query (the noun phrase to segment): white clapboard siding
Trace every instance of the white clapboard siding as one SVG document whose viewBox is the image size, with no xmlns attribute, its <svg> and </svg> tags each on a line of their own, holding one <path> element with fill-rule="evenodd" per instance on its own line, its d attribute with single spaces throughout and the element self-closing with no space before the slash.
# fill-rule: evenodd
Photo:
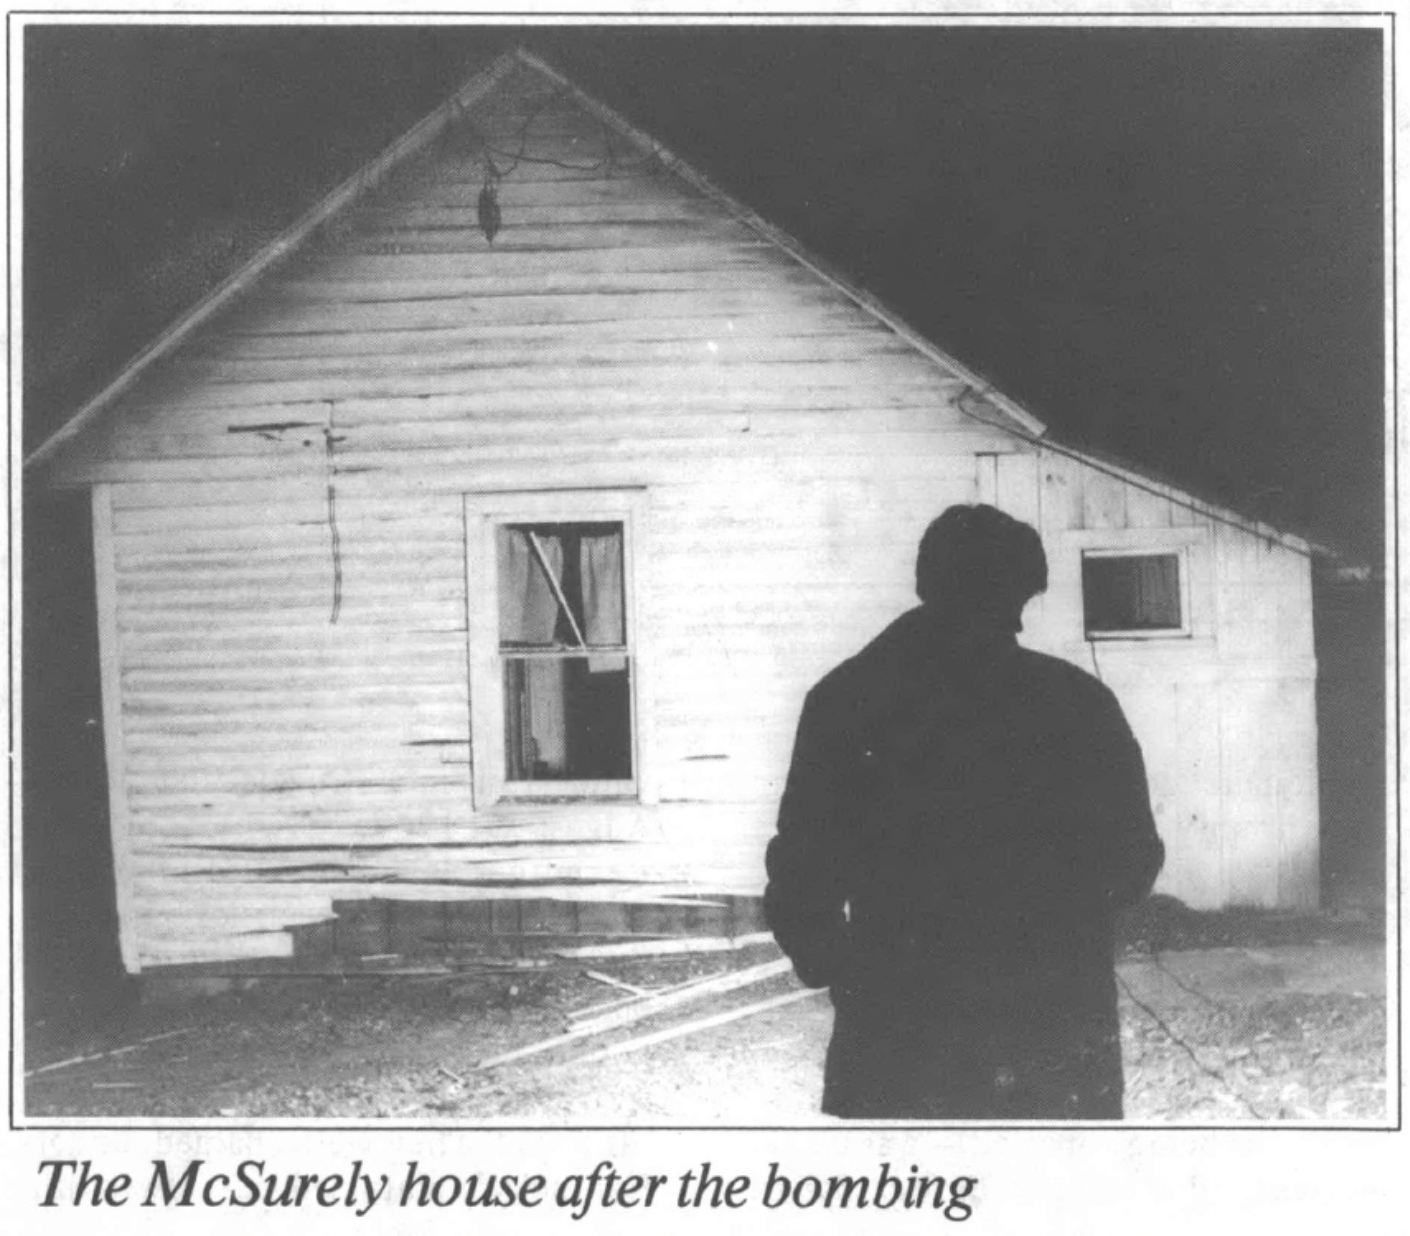
<svg viewBox="0 0 1410 1236">
<path fill-rule="evenodd" d="M 539 451 L 549 439 L 565 450 L 575 446 L 595 451 L 636 445 L 644 435 L 657 434 L 693 455 L 767 449 L 754 444 L 770 437 L 784 451 L 792 438 L 810 431 L 819 451 L 853 454 L 876 433 L 910 436 L 921 447 L 941 446 L 961 453 L 989 443 L 986 436 L 935 424 L 935 409 L 890 409 L 877 414 L 877 426 L 868 426 L 861 415 L 840 413 L 810 414 L 802 412 L 711 417 L 679 413 L 668 416 L 605 417 L 590 423 L 563 423 L 563 418 L 520 417 L 511 423 L 467 423 L 467 418 L 341 426 L 335 457 L 329 462 L 320 434 L 312 447 L 303 440 L 278 441 L 263 433 L 206 437 L 190 434 L 129 438 L 112 458 L 142 460 L 149 452 L 165 458 L 200 461 L 186 472 L 214 475 L 221 469 L 214 461 L 241 460 L 240 470 L 267 473 L 284 461 L 294 474 L 335 483 L 344 471 L 371 464 L 390 451 L 414 459 L 417 451 L 432 451 L 449 462 L 465 451 L 487 461 Z M 939 434 L 947 439 L 943 444 L 932 441 Z"/>
<path fill-rule="evenodd" d="M 521 896 L 668 903 L 709 894 L 757 893 L 800 704 L 810 683 L 914 602 L 913 550 L 928 521 L 951 502 L 990 501 L 1039 528 L 1050 556 L 1051 588 L 1027 612 L 1027 642 L 1101 673 L 1122 699 L 1148 756 L 1155 811 L 1171 855 L 1161 886 L 1195 904 L 1307 905 L 1316 895 L 1315 729 L 1307 561 L 1153 488 L 1045 448 L 967 413 L 973 382 L 807 265 L 727 202 L 629 140 L 529 62 L 517 63 L 468 111 L 479 136 L 452 128 L 334 218 L 308 244 L 144 375 L 53 460 L 54 483 L 102 486 L 105 685 L 125 960 L 135 966 L 289 955 L 292 927 L 331 918 L 335 900 L 450 900 Z M 632 575 L 641 802 L 474 802 L 467 615 L 484 583 L 467 577 L 465 495 L 594 489 L 642 495 Z M 1081 550 L 1105 544 L 1159 546 L 1172 536 L 1189 566 L 1192 626 L 1189 639 L 1089 645 L 1082 636 Z M 490 245 L 476 223 L 484 140 L 495 148 L 504 228 Z"/>
<path fill-rule="evenodd" d="M 473 319 L 414 331 L 352 330 L 339 319 L 327 330 L 287 334 L 259 331 L 256 322 L 232 322 L 229 330 L 193 349 L 189 360 L 174 359 L 175 367 L 210 361 L 318 360 L 341 357 L 373 363 L 379 358 L 435 358 L 445 352 L 497 353 L 542 346 L 550 350 L 591 354 L 637 346 L 661 345 L 683 347 L 710 342 L 757 346 L 770 342 L 800 349 L 812 346 L 815 338 L 838 340 L 851 337 L 855 316 L 846 305 L 823 304 L 804 318 L 782 304 L 773 311 L 739 316 L 704 317 L 657 314 L 555 323 L 509 322 L 479 322 Z M 863 322 L 856 339 L 867 343 L 894 333 L 877 322 Z"/>
<path fill-rule="evenodd" d="M 776 364 L 813 361 L 859 361 L 905 355 L 906 345 L 893 335 L 880 328 L 850 335 L 841 331 L 800 337 L 737 336 L 732 331 L 714 331 L 692 338 L 591 344 L 562 333 L 558 338 L 541 338 L 531 345 L 469 341 L 433 349 L 423 346 L 391 354 L 375 352 L 369 355 L 314 354 L 287 357 L 219 359 L 182 365 L 183 376 L 192 381 L 234 386 L 255 382 L 311 381 L 328 375 L 375 374 L 393 365 L 402 373 L 464 374 L 477 378 L 487 370 L 535 364 L 553 368 L 664 364 L 689 368 L 700 365 Z"/>
</svg>

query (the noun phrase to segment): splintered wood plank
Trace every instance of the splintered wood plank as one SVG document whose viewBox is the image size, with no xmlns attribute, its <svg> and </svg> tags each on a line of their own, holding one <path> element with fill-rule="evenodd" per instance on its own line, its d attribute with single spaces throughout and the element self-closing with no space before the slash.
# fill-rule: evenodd
<svg viewBox="0 0 1410 1236">
<path fill-rule="evenodd" d="M 651 1047 L 790 1005 L 822 994 L 822 989 L 803 989 L 785 993 L 742 1007 L 711 1015 L 680 1026 L 670 1027 L 595 1051 L 574 1060 L 563 1067 L 575 1067 L 598 1062 Z"/>
<path fill-rule="evenodd" d="M 630 941 L 569 947 L 555 950 L 555 955 L 571 959 L 602 959 L 620 957 L 660 956 L 737 951 L 757 945 L 771 943 L 774 938 L 772 932 L 764 931 L 736 937 L 694 938 L 680 938 L 651 941 Z"/>
<path fill-rule="evenodd" d="M 562 1034 L 496 1055 L 480 1062 L 477 1068 L 485 1070 L 547 1052 L 589 1036 L 630 1024 L 708 995 L 717 995 L 762 982 L 791 970 L 792 963 L 785 959 L 727 974 L 714 981 L 671 992 L 579 1024 Z"/>
</svg>

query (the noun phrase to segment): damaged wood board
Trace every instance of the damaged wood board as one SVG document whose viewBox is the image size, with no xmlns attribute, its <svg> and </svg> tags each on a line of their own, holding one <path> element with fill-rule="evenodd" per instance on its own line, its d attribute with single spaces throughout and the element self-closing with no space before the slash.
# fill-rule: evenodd
<svg viewBox="0 0 1410 1236">
<path fill-rule="evenodd" d="M 761 944 L 772 943 L 774 939 L 772 932 L 762 931 L 731 938 L 727 937 L 668 939 L 653 941 L 636 941 L 578 946 L 554 950 L 554 955 L 566 959 L 660 956 L 680 954 L 735 951 Z"/>
<path fill-rule="evenodd" d="M 820 994 L 823 988 L 790 991 L 758 1002 L 636 1037 L 589 1053 L 559 1066 L 564 1069 L 596 1062 L 637 1051 L 795 1003 Z"/>
<path fill-rule="evenodd" d="M 729 972 L 716 978 L 634 1003 L 630 1006 L 578 1024 L 561 1034 L 482 1060 L 478 1066 L 481 1071 L 546 1052 L 586 1037 L 634 1023 L 703 996 L 721 994 L 764 981 L 791 971 L 792 963 L 786 957 L 743 970 Z"/>
</svg>

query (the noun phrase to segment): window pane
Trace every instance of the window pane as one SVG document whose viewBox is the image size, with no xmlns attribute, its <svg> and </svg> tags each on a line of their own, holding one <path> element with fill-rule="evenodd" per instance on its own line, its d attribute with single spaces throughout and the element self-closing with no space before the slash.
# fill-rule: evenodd
<svg viewBox="0 0 1410 1236">
<path fill-rule="evenodd" d="M 1183 629 L 1179 577 L 1179 556 L 1175 554 L 1121 556 L 1090 555 L 1083 558 L 1083 592 L 1086 631 L 1091 632 L 1178 630 Z"/>
<path fill-rule="evenodd" d="M 527 658 L 507 656 L 504 666 L 505 734 L 506 781 L 625 781 L 633 778 L 629 658 L 618 653 L 592 656 Z"/>
<path fill-rule="evenodd" d="M 626 642 L 623 566 L 623 527 L 621 523 L 594 523 L 502 525 L 497 531 L 497 553 L 500 648 L 621 648 Z"/>
</svg>

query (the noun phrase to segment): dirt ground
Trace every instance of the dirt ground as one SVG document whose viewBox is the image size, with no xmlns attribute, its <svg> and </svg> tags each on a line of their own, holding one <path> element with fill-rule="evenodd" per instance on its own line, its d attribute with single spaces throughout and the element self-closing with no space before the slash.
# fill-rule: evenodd
<svg viewBox="0 0 1410 1236">
<path fill-rule="evenodd" d="M 510 1124 L 795 1126 L 817 1122 L 821 1064 L 831 1024 L 830 1005 L 821 993 L 612 1059 L 577 1063 L 599 1048 L 800 990 L 791 975 L 682 1005 L 668 1013 L 494 1069 L 479 1063 L 507 1050 L 556 1036 L 574 1024 L 571 1014 L 625 995 L 600 977 L 652 989 L 777 958 L 771 944 L 727 954 L 583 962 L 532 956 L 520 961 L 481 958 L 426 973 L 310 980 L 272 979 L 178 1002 L 127 1002 L 92 1024 L 53 1009 L 27 1027 L 26 1115 L 41 1118 L 177 1119 L 215 1117 L 258 1122 L 280 1118 Z M 1387 1121 L 1385 952 L 1373 933 L 1316 920 L 1263 920 L 1259 932 L 1232 928 L 1224 915 L 1218 929 L 1175 939 L 1213 946 L 1152 951 L 1147 935 L 1173 936 L 1168 924 L 1133 926 L 1119 968 L 1129 1121 L 1143 1124 L 1302 1121 L 1326 1126 Z"/>
</svg>

